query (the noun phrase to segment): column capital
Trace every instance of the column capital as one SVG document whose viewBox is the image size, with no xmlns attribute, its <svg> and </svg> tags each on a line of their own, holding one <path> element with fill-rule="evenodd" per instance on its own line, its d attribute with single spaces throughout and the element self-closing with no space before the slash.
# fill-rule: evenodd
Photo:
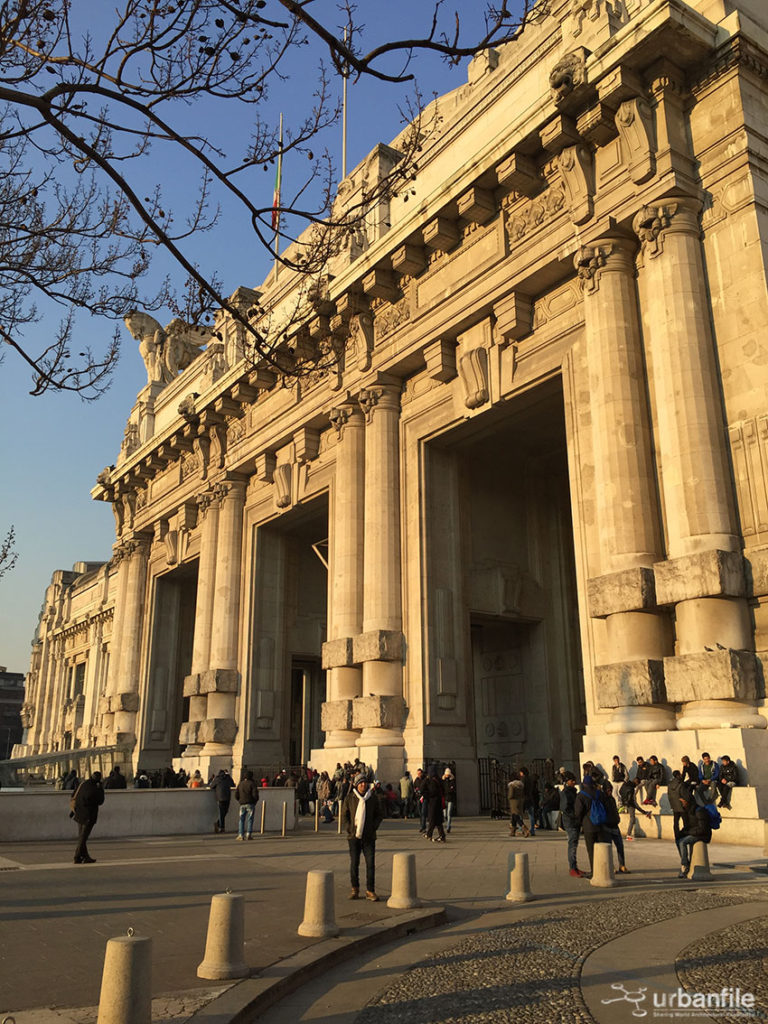
<svg viewBox="0 0 768 1024">
<path fill-rule="evenodd" d="M 603 272 L 621 273 L 634 277 L 635 269 L 634 261 L 638 246 L 633 240 L 621 238 L 604 238 L 579 248 L 574 256 L 574 264 L 582 290 L 586 293 L 592 293 L 599 288 L 600 279 Z"/>
<path fill-rule="evenodd" d="M 365 418 L 366 423 L 370 423 L 373 418 L 374 410 L 379 409 L 399 413 L 400 407 L 401 389 L 400 385 L 390 385 L 381 384 L 363 389 L 359 392 L 358 401 Z"/>
<path fill-rule="evenodd" d="M 359 407 L 352 404 L 346 404 L 334 407 L 329 411 L 328 416 L 330 423 L 334 428 L 340 440 L 343 438 L 344 432 L 347 425 L 353 428 L 362 426 L 364 421 L 362 411 Z"/>
<path fill-rule="evenodd" d="M 698 238 L 701 231 L 699 218 L 702 206 L 701 201 L 693 197 L 683 196 L 671 198 L 658 204 L 652 204 L 642 207 L 634 217 L 632 227 L 641 242 L 642 257 L 655 258 L 663 252 L 666 233 L 680 233 L 692 235 Z"/>
</svg>

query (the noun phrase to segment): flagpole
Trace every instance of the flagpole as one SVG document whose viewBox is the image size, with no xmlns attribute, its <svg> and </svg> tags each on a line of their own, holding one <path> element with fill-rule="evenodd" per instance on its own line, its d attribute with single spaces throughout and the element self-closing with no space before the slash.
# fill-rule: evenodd
<svg viewBox="0 0 768 1024">
<path fill-rule="evenodd" d="M 347 172 L 347 90 L 348 66 L 345 62 L 345 69 L 342 76 L 343 80 L 342 119 L 342 180 L 346 178 Z M 345 26 L 343 39 L 346 48 L 348 37 L 348 32 Z"/>
<path fill-rule="evenodd" d="M 280 236 L 280 214 L 281 192 L 282 162 L 283 138 L 283 114 L 281 111 L 279 126 L 279 148 L 277 160 L 277 166 L 275 186 L 273 201 L 273 225 L 275 229 L 274 249 L 275 261 L 275 279 L 277 279 Z"/>
</svg>

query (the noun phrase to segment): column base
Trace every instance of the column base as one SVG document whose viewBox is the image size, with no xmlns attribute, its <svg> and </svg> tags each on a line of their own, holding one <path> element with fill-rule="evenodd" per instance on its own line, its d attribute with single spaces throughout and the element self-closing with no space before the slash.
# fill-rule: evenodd
<svg viewBox="0 0 768 1024">
<path fill-rule="evenodd" d="M 404 747 L 404 739 L 401 729 L 372 727 L 363 729 L 356 742 L 356 746 L 358 750 L 363 747 Z"/>
<path fill-rule="evenodd" d="M 332 779 L 338 762 L 343 766 L 345 762 L 354 762 L 355 758 L 360 757 L 359 750 L 353 743 L 345 747 L 325 747 L 311 750 L 309 762 L 312 768 L 320 772 L 326 771 Z M 358 735 L 354 733 L 355 741 Z"/>
<path fill-rule="evenodd" d="M 326 734 L 323 750 L 339 750 L 341 755 L 341 751 L 348 750 L 355 750 L 360 734 L 359 730 L 343 730 L 342 729 L 329 731 Z"/>
<path fill-rule="evenodd" d="M 763 729 L 768 728 L 768 720 L 753 706 L 734 700 L 705 700 L 688 702 L 682 708 L 677 720 L 677 730 L 723 729 L 732 728 Z"/>
<path fill-rule="evenodd" d="M 605 727 L 606 734 L 661 732 L 673 730 L 677 727 L 674 710 L 666 706 L 639 706 L 617 707 Z"/>
<path fill-rule="evenodd" d="M 358 745 L 356 756 L 363 762 L 373 767 L 376 778 L 384 787 L 391 783 L 396 789 L 405 769 L 405 753 L 401 735 L 401 746 L 371 744 L 367 746 Z"/>
</svg>

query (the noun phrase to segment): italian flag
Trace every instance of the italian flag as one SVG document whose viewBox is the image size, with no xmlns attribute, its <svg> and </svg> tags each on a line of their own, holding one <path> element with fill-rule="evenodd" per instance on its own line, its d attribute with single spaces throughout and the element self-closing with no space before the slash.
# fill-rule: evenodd
<svg viewBox="0 0 768 1024">
<path fill-rule="evenodd" d="M 280 118 L 279 141 L 279 148 L 273 199 L 271 223 L 272 229 L 277 233 L 279 232 L 280 216 L 280 203 L 282 163 L 283 129 L 283 116 L 281 112 Z"/>
</svg>

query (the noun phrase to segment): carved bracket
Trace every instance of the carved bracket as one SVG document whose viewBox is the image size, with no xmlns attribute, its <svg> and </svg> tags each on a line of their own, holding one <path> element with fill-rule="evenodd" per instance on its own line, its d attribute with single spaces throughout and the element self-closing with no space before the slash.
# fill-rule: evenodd
<svg viewBox="0 0 768 1024">
<path fill-rule="evenodd" d="M 593 213 L 594 171 L 591 153 L 584 145 L 576 145 L 563 150 L 557 160 L 562 174 L 566 195 L 566 200 L 570 209 L 573 224 L 584 224 L 591 218 Z"/>
<path fill-rule="evenodd" d="M 616 113 L 615 122 L 620 135 L 622 150 L 632 181 L 639 184 L 648 180 L 655 174 L 655 138 L 653 113 L 648 103 L 638 97 L 622 102 Z"/>
</svg>

